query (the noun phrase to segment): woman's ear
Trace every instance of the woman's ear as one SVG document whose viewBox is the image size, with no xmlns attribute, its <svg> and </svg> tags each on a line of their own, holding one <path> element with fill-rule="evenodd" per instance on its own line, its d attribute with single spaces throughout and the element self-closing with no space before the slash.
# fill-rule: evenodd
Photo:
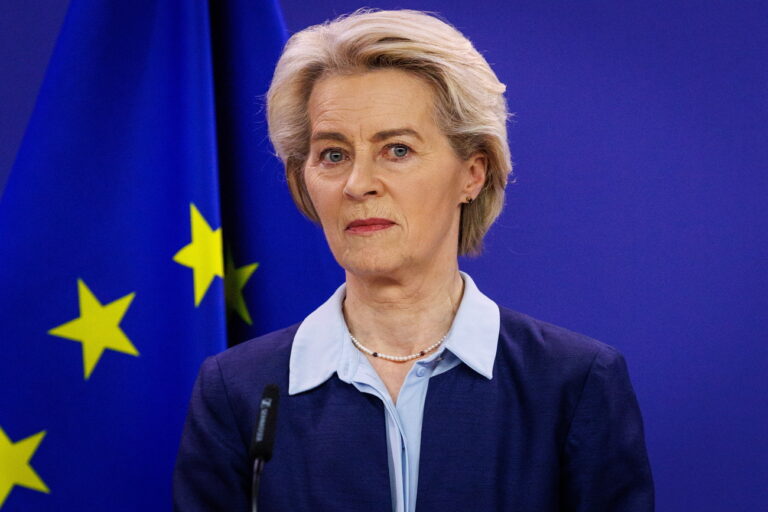
<svg viewBox="0 0 768 512">
<path fill-rule="evenodd" d="M 480 193 L 486 180 L 488 161 L 487 156 L 481 152 L 475 152 L 465 162 L 465 181 L 462 191 L 466 199 L 471 198 L 473 201 Z"/>
</svg>

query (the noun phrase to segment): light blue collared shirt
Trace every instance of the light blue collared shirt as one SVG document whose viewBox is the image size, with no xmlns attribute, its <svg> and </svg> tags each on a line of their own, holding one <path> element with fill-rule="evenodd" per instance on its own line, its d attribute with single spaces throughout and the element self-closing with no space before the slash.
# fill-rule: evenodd
<svg viewBox="0 0 768 512">
<path fill-rule="evenodd" d="M 409 371 L 399 392 L 396 405 L 392 400 L 384 384 L 363 353 L 356 349 L 350 338 L 342 310 L 345 293 L 345 285 L 340 286 L 328 300 L 304 320 L 295 335 L 290 357 L 289 374 L 289 394 L 294 395 L 319 386 L 336 373 L 341 381 L 354 385 L 360 391 L 377 396 L 384 404 L 393 508 L 395 512 L 415 512 L 423 413 L 429 378 L 450 370 L 462 362 L 487 379 L 492 378 L 500 327 L 500 314 L 497 304 L 480 292 L 468 274 L 460 272 L 465 284 L 461 302 L 445 341 L 435 353 L 417 361 Z"/>
</svg>

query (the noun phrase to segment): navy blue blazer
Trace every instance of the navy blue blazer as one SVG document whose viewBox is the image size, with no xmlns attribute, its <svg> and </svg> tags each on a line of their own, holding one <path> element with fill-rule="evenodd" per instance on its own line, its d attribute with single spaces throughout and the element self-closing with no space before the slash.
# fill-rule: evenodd
<svg viewBox="0 0 768 512">
<path fill-rule="evenodd" d="M 640 412 L 623 357 L 613 347 L 501 307 L 501 327 L 492 380 L 486 379 L 463 364 L 430 380 L 424 409 L 417 503 L 417 512 L 478 511 L 546 512 L 550 511 L 645 512 L 654 509 L 654 492 Z M 264 385 L 277 382 L 281 389 L 279 417 L 273 458 L 264 469 L 259 498 L 259 512 L 392 511 L 383 404 L 380 400 L 339 380 L 336 375 L 315 389 L 293 396 L 287 395 L 289 356 L 297 325 L 248 341 L 204 361 L 194 388 L 174 475 L 175 511 L 248 511 L 252 465 L 247 453 Z"/>
</svg>

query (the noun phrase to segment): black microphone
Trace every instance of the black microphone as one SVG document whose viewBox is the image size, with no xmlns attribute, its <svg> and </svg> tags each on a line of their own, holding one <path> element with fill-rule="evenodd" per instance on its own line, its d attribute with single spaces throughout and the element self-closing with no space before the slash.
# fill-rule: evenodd
<svg viewBox="0 0 768 512">
<path fill-rule="evenodd" d="M 279 387 L 274 384 L 269 384 L 264 389 L 260 403 L 258 417 L 256 422 L 249 452 L 253 462 L 252 497 L 252 511 L 257 512 L 257 502 L 260 477 L 265 463 L 271 460 L 276 431 L 277 411 L 279 399 Z"/>
</svg>

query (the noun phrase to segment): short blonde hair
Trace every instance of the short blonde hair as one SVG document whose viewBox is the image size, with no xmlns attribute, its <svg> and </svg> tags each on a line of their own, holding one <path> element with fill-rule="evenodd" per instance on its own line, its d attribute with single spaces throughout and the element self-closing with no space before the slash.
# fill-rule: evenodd
<svg viewBox="0 0 768 512">
<path fill-rule="evenodd" d="M 463 161 L 478 151 L 487 157 L 486 181 L 476 200 L 462 206 L 458 251 L 460 255 L 480 253 L 482 239 L 503 208 L 506 182 L 512 169 L 506 129 L 508 114 L 504 95 L 505 87 L 470 41 L 452 26 L 429 14 L 411 10 L 382 11 L 376 10 L 359 10 L 354 13 L 298 32 L 289 39 L 277 65 L 267 97 L 269 135 L 277 154 L 284 163 L 290 191 L 297 206 L 311 220 L 320 222 L 305 185 L 303 171 L 308 156 L 311 131 L 307 105 L 314 85 L 320 78 L 328 75 L 356 73 L 385 68 L 396 68 L 423 78 L 434 89 L 436 121 L 458 155 Z"/>
</svg>

